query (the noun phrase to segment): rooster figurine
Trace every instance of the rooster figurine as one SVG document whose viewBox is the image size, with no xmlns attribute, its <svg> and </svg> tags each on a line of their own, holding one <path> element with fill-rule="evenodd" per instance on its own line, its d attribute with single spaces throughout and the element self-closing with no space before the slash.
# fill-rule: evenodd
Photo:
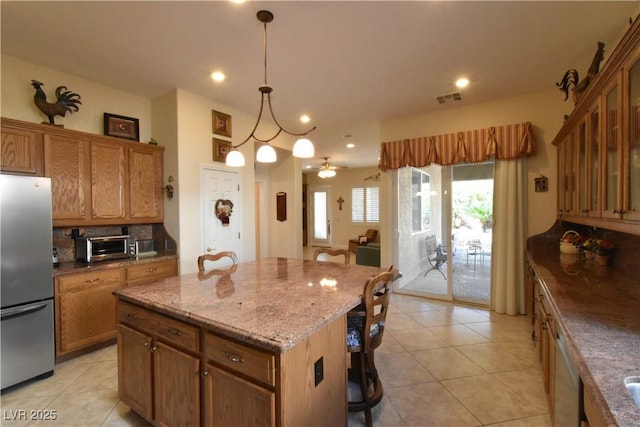
<svg viewBox="0 0 640 427">
<path fill-rule="evenodd" d="M 50 124 L 55 125 L 54 118 L 57 115 L 64 117 L 68 111 L 70 113 L 79 111 L 79 104 L 82 104 L 80 100 L 81 98 L 79 94 L 68 91 L 66 86 L 59 86 L 55 91 L 57 101 L 54 103 L 47 102 L 46 95 L 40 87 L 45 84 L 35 80 L 31 80 L 31 84 L 35 88 L 36 92 L 34 96 L 34 102 L 37 107 L 41 111 L 48 117 Z"/>
</svg>

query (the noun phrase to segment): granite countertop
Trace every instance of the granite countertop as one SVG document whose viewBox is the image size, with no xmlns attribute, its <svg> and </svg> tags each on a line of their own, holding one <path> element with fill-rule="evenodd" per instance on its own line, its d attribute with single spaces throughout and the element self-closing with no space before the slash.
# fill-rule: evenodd
<svg viewBox="0 0 640 427">
<path fill-rule="evenodd" d="M 558 323 L 568 337 L 569 350 L 578 366 L 585 388 L 590 390 L 593 399 L 600 409 L 604 420 L 610 425 L 629 426 L 640 426 L 640 411 L 624 385 L 624 377 L 640 375 L 640 280 L 620 273 L 607 266 L 601 266 L 578 255 L 560 254 L 558 240 L 554 240 L 551 247 L 548 239 L 529 239 L 528 258 L 539 279 L 550 293 L 551 302 L 558 315 Z"/>
<path fill-rule="evenodd" d="M 60 265 L 53 268 L 53 277 L 107 269 L 117 268 L 130 266 L 160 261 L 167 259 L 173 259 L 177 258 L 177 254 L 171 254 L 159 253 L 155 256 L 135 258 L 135 257 L 119 259 L 107 261 L 101 261 L 89 263 L 77 261 L 65 262 L 60 263 Z"/>
<path fill-rule="evenodd" d="M 377 267 L 347 265 L 330 262 L 281 258 L 269 258 L 258 261 L 238 264 L 231 274 L 223 275 L 196 273 L 165 279 L 155 283 L 120 289 L 114 292 L 120 299 L 138 304 L 166 314 L 173 317 L 261 347 L 272 352 L 284 352 L 344 314 L 360 302 L 363 288 L 367 279 L 386 270 Z"/>
</svg>

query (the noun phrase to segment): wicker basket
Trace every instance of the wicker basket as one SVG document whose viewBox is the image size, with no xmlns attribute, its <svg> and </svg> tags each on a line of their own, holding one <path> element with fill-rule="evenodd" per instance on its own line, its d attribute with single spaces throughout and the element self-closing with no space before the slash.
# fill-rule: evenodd
<svg viewBox="0 0 640 427">
<path fill-rule="evenodd" d="M 567 254 L 577 254 L 581 252 L 581 249 L 577 247 L 572 243 L 563 242 L 566 236 L 573 234 L 575 238 L 581 236 L 576 231 L 572 230 L 567 230 L 563 235 L 560 242 L 560 252 Z"/>
</svg>

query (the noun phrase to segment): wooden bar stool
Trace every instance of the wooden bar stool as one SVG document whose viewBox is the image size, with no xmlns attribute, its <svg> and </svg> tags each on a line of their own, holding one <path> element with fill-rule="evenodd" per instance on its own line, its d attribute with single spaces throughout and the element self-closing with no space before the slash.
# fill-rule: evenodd
<svg viewBox="0 0 640 427">
<path fill-rule="evenodd" d="M 319 255 L 324 254 L 331 256 L 335 256 L 344 255 L 344 259 L 345 259 L 344 263 L 349 265 L 350 261 L 350 252 L 347 250 L 341 249 L 323 248 L 319 248 L 314 251 L 313 258 L 314 260 L 318 260 Z"/>
<path fill-rule="evenodd" d="M 384 330 L 385 322 L 391 291 L 388 285 L 401 275 L 392 266 L 388 271 L 368 279 L 365 284 L 361 304 L 347 314 L 347 349 L 351 354 L 351 366 L 348 373 L 349 381 L 360 383 L 362 401 L 348 401 L 348 412 L 365 411 L 365 422 L 367 427 L 372 426 L 371 408 L 378 404 L 381 400 L 383 395 L 383 387 L 376 368 L 374 358 L 374 350 L 381 344 Z"/>
</svg>

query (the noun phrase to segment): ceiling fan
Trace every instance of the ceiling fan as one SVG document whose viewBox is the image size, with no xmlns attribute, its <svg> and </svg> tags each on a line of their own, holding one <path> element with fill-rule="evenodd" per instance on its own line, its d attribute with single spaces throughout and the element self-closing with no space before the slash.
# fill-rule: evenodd
<svg viewBox="0 0 640 427">
<path fill-rule="evenodd" d="M 328 162 L 328 157 L 324 157 L 324 161 L 320 166 L 319 170 L 318 175 L 321 178 L 330 178 L 335 176 L 336 174 L 336 169 L 345 169 L 348 167 L 336 166 L 335 166 Z"/>
</svg>

